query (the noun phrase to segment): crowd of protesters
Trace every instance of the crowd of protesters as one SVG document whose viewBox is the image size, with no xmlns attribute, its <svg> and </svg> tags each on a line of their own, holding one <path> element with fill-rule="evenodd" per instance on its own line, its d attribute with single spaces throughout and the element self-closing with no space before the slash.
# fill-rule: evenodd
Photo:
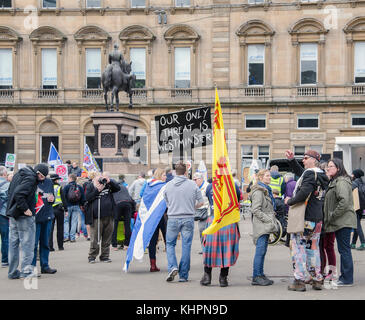
<svg viewBox="0 0 365 320">
<path fill-rule="evenodd" d="M 156 185 L 163 185 L 163 197 L 167 209 L 157 223 L 148 245 L 151 272 L 159 272 L 156 261 L 156 251 L 159 238 L 165 243 L 168 273 L 166 281 L 171 283 L 178 274 L 180 282 L 186 282 L 189 278 L 191 251 L 195 223 L 199 233 L 204 272 L 200 284 L 206 287 L 212 283 L 212 268 L 220 268 L 219 284 L 222 288 L 228 286 L 228 269 L 236 263 L 239 253 L 240 230 L 237 222 L 224 227 L 213 234 L 203 236 L 202 232 L 212 223 L 214 217 L 213 190 L 212 181 L 205 181 L 203 173 L 197 172 L 189 180 L 187 167 L 182 161 L 176 164 L 174 175 L 171 168 L 155 168 L 149 180 L 143 172 L 128 186 L 123 175 L 119 175 L 119 181 L 112 179 L 108 172 L 98 173 L 90 172 L 87 177 L 75 162 L 68 161 L 69 170 L 68 183 L 61 183 L 61 177 L 56 174 L 49 174 L 48 165 L 38 164 L 33 168 L 28 166 L 21 169 L 14 175 L 8 175 L 6 167 L 0 167 L 0 213 L 1 259 L 2 267 L 8 267 L 8 279 L 15 279 L 29 277 L 39 277 L 41 273 L 55 274 L 57 270 L 50 267 L 49 256 L 54 249 L 54 229 L 56 229 L 56 242 L 59 250 L 64 250 L 64 242 L 74 243 L 82 235 L 91 242 L 87 261 L 93 265 L 99 255 L 100 262 L 111 263 L 110 250 L 128 249 L 141 202 L 147 197 L 157 197 L 158 193 L 151 192 Z M 275 233 L 281 224 L 283 241 L 290 251 L 294 280 L 287 288 L 291 291 L 306 291 L 306 285 L 310 284 L 314 290 L 321 290 L 325 281 L 332 281 L 338 286 L 352 286 L 354 269 L 351 249 L 365 250 L 365 242 L 361 221 L 365 207 L 365 185 L 362 179 L 364 172 L 360 169 L 353 170 L 351 178 L 347 173 L 341 160 L 336 158 L 321 163 L 320 153 L 308 149 L 303 156 L 303 168 L 294 157 L 293 151 L 287 150 L 285 155 L 293 172 L 281 175 L 276 165 L 269 170 L 256 170 L 254 180 L 246 191 L 249 195 L 251 206 L 253 232 L 252 236 L 255 249 L 253 264 L 252 285 L 264 287 L 275 283 L 264 274 L 264 265 L 270 234 Z M 304 232 L 288 234 L 287 229 L 288 213 L 292 207 L 306 201 Z M 360 208 L 354 212 L 353 189 L 358 189 Z M 182 248 L 181 259 L 178 264 L 175 249 L 180 236 Z M 236 195 L 238 200 L 242 199 L 242 190 L 235 178 Z M 124 223 L 122 243 L 118 242 L 120 221 Z M 337 272 L 335 241 L 340 255 L 340 268 Z M 40 264 L 40 273 L 36 272 L 37 259 Z M 355 246 L 359 238 L 360 246 Z"/>
</svg>

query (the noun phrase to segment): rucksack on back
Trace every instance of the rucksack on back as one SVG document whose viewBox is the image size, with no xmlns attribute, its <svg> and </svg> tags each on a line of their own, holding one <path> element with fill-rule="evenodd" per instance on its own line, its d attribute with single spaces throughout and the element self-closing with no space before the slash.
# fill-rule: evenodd
<svg viewBox="0 0 365 320">
<path fill-rule="evenodd" d="M 360 185 L 359 184 L 358 190 L 359 196 L 360 208 L 361 210 L 365 210 L 365 184 L 364 183 Z"/>
<path fill-rule="evenodd" d="M 69 202 L 74 204 L 79 202 L 81 198 L 81 194 L 79 189 L 77 185 L 75 184 L 71 184 L 68 191 L 67 196 Z"/>
</svg>

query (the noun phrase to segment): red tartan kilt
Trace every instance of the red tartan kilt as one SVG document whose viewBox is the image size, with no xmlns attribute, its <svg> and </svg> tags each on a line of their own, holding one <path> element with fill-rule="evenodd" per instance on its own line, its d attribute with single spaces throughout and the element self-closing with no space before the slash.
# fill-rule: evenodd
<svg viewBox="0 0 365 320">
<path fill-rule="evenodd" d="M 229 267 L 235 264 L 239 254 L 239 245 L 240 235 L 237 223 L 233 223 L 220 229 L 220 230 L 213 234 L 209 235 L 205 235 L 203 239 L 204 246 L 203 253 L 203 264 L 208 267 Z M 209 226 L 212 222 L 214 217 L 212 215 L 208 217 L 207 226 Z"/>
</svg>

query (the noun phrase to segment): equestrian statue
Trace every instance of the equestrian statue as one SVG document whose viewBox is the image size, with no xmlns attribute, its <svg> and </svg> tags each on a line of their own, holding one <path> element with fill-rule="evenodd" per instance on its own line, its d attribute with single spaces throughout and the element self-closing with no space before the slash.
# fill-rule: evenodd
<svg viewBox="0 0 365 320">
<path fill-rule="evenodd" d="M 110 53 L 108 58 L 109 62 L 102 75 L 101 80 L 104 92 L 104 95 L 106 111 L 113 111 L 113 107 L 114 97 L 116 102 L 116 111 L 119 112 L 119 91 L 125 91 L 129 96 L 130 100 L 129 104 L 129 108 L 133 107 L 132 101 L 133 91 L 132 89 L 135 87 L 136 77 L 134 74 L 130 74 L 132 62 L 128 63 L 124 60 L 122 53 L 118 49 L 120 48 L 116 42 L 114 45 L 114 50 Z M 110 110 L 108 104 L 108 92 L 111 91 L 111 97 Z"/>
</svg>

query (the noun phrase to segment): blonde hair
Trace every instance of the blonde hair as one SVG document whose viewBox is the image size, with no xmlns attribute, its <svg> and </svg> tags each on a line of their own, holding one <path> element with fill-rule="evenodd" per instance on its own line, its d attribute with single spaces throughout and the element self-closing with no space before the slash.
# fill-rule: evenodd
<svg viewBox="0 0 365 320">
<path fill-rule="evenodd" d="M 258 183 L 260 180 L 261 182 L 264 176 L 267 172 L 270 173 L 270 170 L 266 169 L 261 169 L 257 174 L 257 181 L 256 183 Z"/>
<path fill-rule="evenodd" d="M 92 180 L 98 175 L 98 172 L 94 171 L 92 171 L 88 173 L 88 178 Z"/>
<path fill-rule="evenodd" d="M 160 168 L 157 168 L 154 172 L 153 177 L 157 180 L 162 180 L 162 176 L 165 172 L 166 171 Z"/>
</svg>

